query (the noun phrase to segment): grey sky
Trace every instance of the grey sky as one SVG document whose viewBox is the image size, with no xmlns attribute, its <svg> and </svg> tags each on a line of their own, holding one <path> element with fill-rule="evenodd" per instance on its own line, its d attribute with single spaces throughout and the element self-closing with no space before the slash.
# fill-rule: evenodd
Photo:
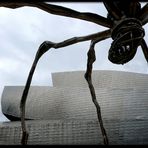
<svg viewBox="0 0 148 148">
<path fill-rule="evenodd" d="M 39 46 L 43 41 L 48 40 L 55 42 L 59 42 L 72 37 L 77 36 L 82 36 L 101 31 L 107 29 L 107 28 L 85 21 L 50 14 L 36 8 L 27 7 L 19 8 L 14 10 L 6 8 L 0 7 L 0 34 L 1 38 L 0 49 L 1 52 L 0 57 L 0 97 L 5 85 L 25 85 L 26 80 L 36 52 Z M 36 70 L 32 81 L 32 85 L 52 85 L 51 74 L 52 72 L 67 71 L 86 70 L 87 54 L 88 48 L 89 50 L 90 41 L 87 41 L 56 50 L 52 49 L 45 54 L 40 60 Z M 138 51 L 134 59 L 128 63 L 124 65 L 117 65 L 113 64 L 108 61 L 108 50 L 112 41 L 110 38 L 106 40 L 101 42 L 96 45 L 96 53 L 97 59 L 94 65 L 94 69 L 103 70 L 118 70 L 135 72 L 144 73 L 148 73 L 148 69 L 146 61 L 140 48 L 138 48 Z M 106 17 L 107 12 L 102 3 L 74 3 L 53 3 L 55 4 L 64 6 L 80 11 L 87 12 L 94 12 Z M 148 32 L 148 25 L 144 26 L 146 33 L 145 39 L 147 42 L 148 38 L 147 34 Z M 4 116 L 0 112 L 0 121 L 6 120 Z M 144 4 L 142 2 L 142 7 Z"/>
</svg>

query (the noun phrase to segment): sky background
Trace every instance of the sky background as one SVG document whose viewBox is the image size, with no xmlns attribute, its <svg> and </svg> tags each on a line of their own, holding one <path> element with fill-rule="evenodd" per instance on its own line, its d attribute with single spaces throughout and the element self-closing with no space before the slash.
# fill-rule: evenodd
<svg viewBox="0 0 148 148">
<path fill-rule="evenodd" d="M 1 97 L 4 86 L 8 86 L 25 85 L 27 77 L 29 72 L 37 50 L 39 46 L 43 41 L 47 40 L 55 42 L 60 42 L 66 39 L 77 36 L 82 36 L 94 33 L 108 29 L 93 23 L 81 20 L 60 16 L 53 15 L 36 8 L 24 7 L 16 9 L 12 9 L 1 7 L 0 10 L 0 40 L 1 38 L 0 47 L 0 97 Z M 52 49 L 45 54 L 40 60 L 37 67 L 34 75 L 32 81 L 31 85 L 40 85 L 51 86 L 52 84 L 51 73 L 56 72 L 86 70 L 87 60 L 87 52 L 89 48 L 90 42 L 88 41 L 79 43 L 66 47 L 58 49 Z M 96 54 L 96 61 L 94 64 L 94 70 L 115 70 L 132 72 L 143 73 L 148 73 L 148 67 L 146 61 L 142 52 L 141 48 L 139 47 L 136 55 L 133 60 L 128 63 L 124 65 L 116 65 L 111 63 L 108 59 L 108 52 L 112 40 L 111 38 L 106 40 L 102 41 L 95 46 Z M 61 3 L 57 2 L 53 4 L 59 5 L 71 8 L 78 11 L 85 12 L 91 12 L 99 14 L 106 18 L 107 12 L 104 6 L 101 2 L 95 3 L 97 2 L 75 3 Z M 7 119 L 3 115 L 1 111 L 1 105 L 0 108 L 0 122 L 7 121 Z M 147 43 L 148 40 L 148 25 L 143 26 L 146 34 L 145 39 Z M 141 3 L 142 7 L 145 3 Z"/>
</svg>

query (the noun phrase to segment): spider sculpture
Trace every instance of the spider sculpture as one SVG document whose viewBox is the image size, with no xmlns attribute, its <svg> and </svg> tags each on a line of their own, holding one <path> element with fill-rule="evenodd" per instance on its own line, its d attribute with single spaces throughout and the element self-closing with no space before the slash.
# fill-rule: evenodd
<svg viewBox="0 0 148 148">
<path fill-rule="evenodd" d="M 32 78 L 34 72 L 37 64 L 42 55 L 50 49 L 55 47 L 55 49 L 71 45 L 79 42 L 86 41 L 90 40 L 91 42 L 88 53 L 87 67 L 85 75 L 85 79 L 87 80 L 90 91 L 92 97 L 92 101 L 93 101 L 96 107 L 98 119 L 100 126 L 103 138 L 104 144 L 109 144 L 107 134 L 103 125 L 103 120 L 102 120 L 100 107 L 97 101 L 94 88 L 92 82 L 92 76 L 91 78 L 93 64 L 96 59 L 95 56 L 95 52 L 94 48 L 96 44 L 101 41 L 111 37 L 113 41 L 109 50 L 108 54 L 108 58 L 112 63 L 117 64 L 124 64 L 130 61 L 135 56 L 138 46 L 141 46 L 146 60 L 148 61 L 148 48 L 146 43 L 144 39 L 145 32 L 142 26 L 148 22 L 148 2 L 142 9 L 139 0 L 121 1 L 111 1 L 103 0 L 103 3 L 108 12 L 107 17 L 104 17 L 97 14 L 92 13 L 80 12 L 67 8 L 46 3 L 47 2 L 42 2 L 30 3 L 32 2 L 24 3 L 23 2 L 19 3 L 12 2 L 10 3 L 6 2 L 0 3 L 0 6 L 11 8 L 13 9 L 21 7 L 26 6 L 36 7 L 45 11 L 52 14 L 75 18 L 91 22 L 109 28 L 108 30 L 85 36 L 78 37 L 74 37 L 59 43 L 55 43 L 50 41 L 45 41 L 40 45 L 35 57 L 34 61 L 29 74 L 22 96 L 20 106 L 21 113 L 22 137 L 22 144 L 27 144 L 28 134 L 25 123 L 25 105 Z"/>
</svg>

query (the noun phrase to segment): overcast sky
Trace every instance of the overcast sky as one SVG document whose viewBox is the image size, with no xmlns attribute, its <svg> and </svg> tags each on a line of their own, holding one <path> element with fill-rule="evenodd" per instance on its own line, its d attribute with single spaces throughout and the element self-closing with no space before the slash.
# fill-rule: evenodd
<svg viewBox="0 0 148 148">
<path fill-rule="evenodd" d="M 1 7 L 0 10 L 0 51 L 0 96 L 1 96 L 4 86 L 8 85 L 12 86 L 19 85 L 24 85 L 25 83 L 34 58 L 34 57 L 39 46 L 43 41 L 47 40 L 55 42 L 60 42 L 66 39 L 77 36 L 82 36 L 101 31 L 107 29 L 107 28 L 97 25 L 93 23 L 76 19 L 65 17 L 53 15 L 36 8 L 26 7 L 15 9 L 10 9 Z M 36 70 L 32 81 L 32 85 L 52 85 L 51 73 L 56 72 L 86 70 L 87 54 L 88 48 L 89 50 L 90 41 L 86 41 L 88 42 L 83 42 L 63 48 L 58 49 L 56 50 L 52 49 L 45 54 L 40 60 Z M 124 65 L 116 65 L 111 63 L 108 59 L 108 50 L 113 39 L 108 39 L 101 42 L 96 45 L 96 61 L 94 65 L 94 69 L 99 70 L 116 70 L 133 72 L 144 73 L 148 73 L 148 69 L 146 61 L 140 47 L 137 53 L 133 60 L 128 63 Z M 65 6 L 79 11 L 96 13 L 106 17 L 107 12 L 102 3 L 71 3 L 57 3 L 59 2 L 53 4 Z M 146 33 L 145 40 L 148 41 L 148 25 L 144 26 Z M 0 121 L 6 121 L 6 118 L 2 115 L 0 106 Z M 142 7 L 144 4 L 142 2 Z"/>
</svg>

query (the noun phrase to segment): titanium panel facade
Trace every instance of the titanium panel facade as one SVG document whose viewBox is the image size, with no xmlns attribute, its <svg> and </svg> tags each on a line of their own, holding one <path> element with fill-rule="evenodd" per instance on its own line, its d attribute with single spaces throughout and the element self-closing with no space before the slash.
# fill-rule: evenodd
<svg viewBox="0 0 148 148">
<path fill-rule="evenodd" d="M 96 109 L 92 101 L 88 86 L 84 78 L 84 71 L 78 71 L 76 72 L 70 72 L 54 73 L 52 74 L 53 82 L 53 87 L 43 86 L 31 86 L 27 100 L 26 109 L 26 119 L 34 119 L 27 121 L 27 128 L 29 129 L 30 137 L 28 144 L 103 144 L 100 128 L 97 121 Z M 109 138 L 111 144 L 148 144 L 148 88 L 148 75 L 144 74 L 113 71 L 93 71 L 93 79 L 95 87 L 97 99 L 100 105 L 103 119 Z M 20 118 L 19 108 L 20 100 L 24 86 L 5 86 L 2 96 L 2 113 Z M 0 144 L 20 144 L 20 138 L 21 134 L 20 125 L 20 121 L 13 121 L 13 122 L 0 123 Z"/>
</svg>

